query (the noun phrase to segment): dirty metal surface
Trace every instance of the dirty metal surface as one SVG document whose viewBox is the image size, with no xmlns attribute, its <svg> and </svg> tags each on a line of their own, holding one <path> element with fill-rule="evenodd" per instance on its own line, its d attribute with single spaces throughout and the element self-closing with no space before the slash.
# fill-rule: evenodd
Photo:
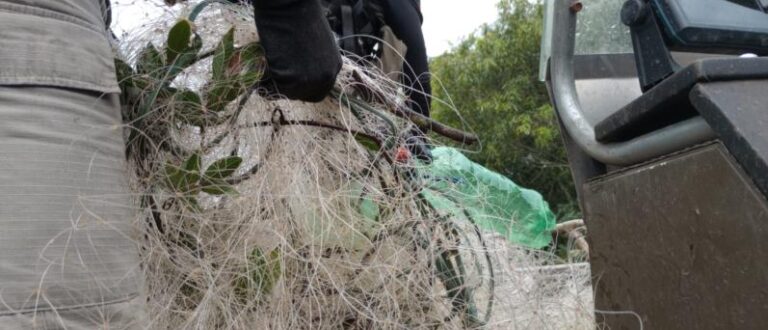
<svg viewBox="0 0 768 330">
<path fill-rule="evenodd" d="M 584 188 L 584 208 L 592 250 L 591 262 L 597 319 L 611 329 L 640 329 L 640 318 L 645 329 L 765 329 L 768 323 L 768 207 L 765 200 L 720 143 L 713 143 L 641 166 L 608 175 L 586 184 Z M 608 315 L 598 311 L 612 311 Z"/>
<path fill-rule="evenodd" d="M 768 80 L 737 80 L 739 81 L 716 82 L 700 84 L 693 88 L 690 97 L 693 104 L 712 128 L 718 135 L 731 154 L 764 194 L 768 195 Z"/>
</svg>

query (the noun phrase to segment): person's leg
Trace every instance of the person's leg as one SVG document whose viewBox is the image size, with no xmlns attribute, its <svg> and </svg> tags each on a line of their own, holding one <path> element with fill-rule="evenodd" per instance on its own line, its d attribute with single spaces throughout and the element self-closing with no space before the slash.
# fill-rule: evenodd
<svg viewBox="0 0 768 330">
<path fill-rule="evenodd" d="M 125 302 L 102 305 L 85 308 L 42 311 L 35 313 L 22 313 L 0 317 L 0 330 L 40 329 L 92 330 L 96 329 L 111 330 L 118 330 L 147 329 L 145 313 L 146 297 L 137 297 Z"/>
<path fill-rule="evenodd" d="M 431 87 L 426 48 L 421 26 L 421 19 L 417 8 L 413 5 L 411 0 L 382 0 L 384 13 L 386 22 L 391 28 L 398 38 L 404 42 L 407 48 L 404 67 L 405 85 L 411 88 L 408 92 L 411 109 L 429 117 Z"/>
<path fill-rule="evenodd" d="M 141 305 L 141 272 L 134 227 L 138 212 L 128 188 L 120 110 L 117 95 L 62 88 L 7 86 L 0 86 L 0 229 L 0 321 L 0 329 L 143 329 L 145 319 Z"/>
</svg>

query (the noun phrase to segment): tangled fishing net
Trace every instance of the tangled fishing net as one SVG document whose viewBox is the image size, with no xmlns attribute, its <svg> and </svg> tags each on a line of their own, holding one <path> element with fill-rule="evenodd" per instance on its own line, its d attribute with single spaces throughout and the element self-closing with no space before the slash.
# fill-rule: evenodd
<svg viewBox="0 0 768 330">
<path fill-rule="evenodd" d="M 283 329 L 524 328 L 579 329 L 593 327 L 589 270 L 582 264 L 556 265 L 553 255 L 515 246 L 497 234 L 482 231 L 470 219 L 454 217 L 433 207 L 422 192 L 426 179 L 419 174 L 421 164 L 401 148 L 413 126 L 424 128 L 433 124 L 404 110 L 402 87 L 372 68 L 364 67 L 346 59 L 331 96 L 317 105 L 272 98 L 254 87 L 266 68 L 249 8 L 203 3 L 183 9 L 138 33 L 122 36 L 118 68 L 123 96 L 123 113 L 133 185 L 144 213 L 140 241 L 152 329 Z M 443 126 L 440 130 L 449 135 L 457 132 Z"/>
</svg>

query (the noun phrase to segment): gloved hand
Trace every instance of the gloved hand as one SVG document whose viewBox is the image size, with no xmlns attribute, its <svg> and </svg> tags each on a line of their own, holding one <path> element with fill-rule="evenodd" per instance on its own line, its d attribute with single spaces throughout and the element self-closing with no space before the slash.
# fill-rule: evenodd
<svg viewBox="0 0 768 330">
<path fill-rule="evenodd" d="M 318 102 L 325 98 L 334 84 L 337 75 L 341 67 L 341 56 L 333 35 L 323 14 L 322 8 L 318 0 L 254 0 L 255 17 L 259 35 L 267 58 L 268 72 L 265 87 L 289 98 L 312 102 Z"/>
<path fill-rule="evenodd" d="M 333 86 L 337 75 L 341 67 L 341 56 L 334 37 L 325 18 L 319 0 L 227 0 L 232 3 L 250 2 L 254 5 L 256 23 L 262 46 L 265 51 L 268 68 L 266 80 L 262 83 L 269 93 L 276 93 L 292 99 L 318 103 L 326 97 Z M 165 0 L 168 6 L 185 0 Z"/>
</svg>

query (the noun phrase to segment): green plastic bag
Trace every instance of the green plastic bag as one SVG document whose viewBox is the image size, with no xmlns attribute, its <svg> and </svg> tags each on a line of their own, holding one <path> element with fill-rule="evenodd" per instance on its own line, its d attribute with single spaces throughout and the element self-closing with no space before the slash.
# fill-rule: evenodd
<svg viewBox="0 0 768 330">
<path fill-rule="evenodd" d="M 428 184 L 425 193 L 426 198 L 437 210 L 459 217 L 465 217 L 465 211 L 480 228 L 497 232 L 512 242 L 533 248 L 542 248 L 551 242 L 551 232 L 556 226 L 555 217 L 547 203 L 538 192 L 522 188 L 509 179 L 472 161 L 455 149 L 446 147 L 438 147 L 432 150 L 433 162 L 423 168 L 423 174 L 428 176 Z"/>
</svg>

